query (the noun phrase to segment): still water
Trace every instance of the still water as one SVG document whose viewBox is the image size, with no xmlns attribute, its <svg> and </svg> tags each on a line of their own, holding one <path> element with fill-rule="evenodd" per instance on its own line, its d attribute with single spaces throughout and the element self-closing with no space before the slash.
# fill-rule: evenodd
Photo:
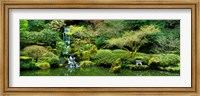
<svg viewBox="0 0 200 96">
<path fill-rule="evenodd" d="M 135 70 L 121 69 L 121 72 L 119 73 L 115 73 L 109 72 L 109 68 L 102 68 L 98 67 L 94 67 L 92 68 L 77 68 L 73 70 L 70 70 L 66 68 L 54 68 L 42 70 L 34 70 L 20 71 L 20 75 L 23 76 L 180 76 L 180 73 L 178 72 L 171 72 L 155 70 Z"/>
</svg>

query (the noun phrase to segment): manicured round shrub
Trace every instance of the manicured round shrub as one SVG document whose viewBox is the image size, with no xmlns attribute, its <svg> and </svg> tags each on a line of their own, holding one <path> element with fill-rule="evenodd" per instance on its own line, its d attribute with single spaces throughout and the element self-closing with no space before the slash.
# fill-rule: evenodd
<svg viewBox="0 0 200 96">
<path fill-rule="evenodd" d="M 111 50 L 98 50 L 94 57 L 95 59 L 95 63 L 98 65 L 104 66 L 108 66 L 108 67 L 112 66 L 112 65 L 117 58 L 115 56 L 112 52 Z"/>
</svg>

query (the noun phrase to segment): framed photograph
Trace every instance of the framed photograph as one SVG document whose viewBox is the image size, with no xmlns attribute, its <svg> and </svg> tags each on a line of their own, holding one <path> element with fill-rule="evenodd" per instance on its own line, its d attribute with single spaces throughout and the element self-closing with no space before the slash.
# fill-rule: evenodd
<svg viewBox="0 0 200 96">
<path fill-rule="evenodd" d="M 1 1 L 2 5 L 2 12 L 1 35 L 2 39 L 1 46 L 2 52 L 1 65 L 2 73 L 1 75 L 3 95 L 12 94 L 48 95 L 52 94 L 57 95 L 61 93 L 65 95 L 145 95 L 149 94 L 154 95 L 199 95 L 199 70 L 200 70 L 198 57 L 199 49 L 198 51 L 199 27 L 199 1 L 192 1 L 188 2 L 184 1 L 169 2 L 165 1 L 161 2 L 151 1 L 140 2 L 132 1 L 122 1 L 85 1 L 75 2 L 71 1 L 47 2 L 31 1 L 27 2 L 21 1 L 17 2 L 7 1 Z"/>
</svg>

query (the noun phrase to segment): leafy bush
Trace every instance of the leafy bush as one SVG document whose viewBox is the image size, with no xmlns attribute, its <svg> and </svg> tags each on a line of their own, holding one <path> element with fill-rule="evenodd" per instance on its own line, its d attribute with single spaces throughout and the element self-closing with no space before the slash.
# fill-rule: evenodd
<svg viewBox="0 0 200 96">
<path fill-rule="evenodd" d="M 153 56 L 149 61 L 148 65 L 152 67 L 154 66 L 154 68 L 164 67 L 173 66 L 179 66 L 177 64 L 181 63 L 180 62 L 180 56 L 175 54 L 154 54 Z"/>
<path fill-rule="evenodd" d="M 20 20 L 20 32 L 27 31 L 28 31 L 28 21 L 26 20 Z"/>
<path fill-rule="evenodd" d="M 27 46 L 32 45 L 46 45 L 54 47 L 56 44 L 56 42 L 61 41 L 61 37 L 60 39 L 59 34 L 53 31 L 46 29 L 45 29 L 40 32 L 20 32 L 20 47 L 21 49 Z"/>
<path fill-rule="evenodd" d="M 51 67 L 59 67 L 60 61 L 59 57 L 54 54 L 50 52 L 51 53 L 45 54 L 40 58 L 39 58 L 38 62 L 48 62 L 49 63 Z"/>
<path fill-rule="evenodd" d="M 60 59 L 56 56 L 53 57 L 49 59 L 51 60 L 48 61 L 51 67 L 59 67 L 60 61 Z"/>
<path fill-rule="evenodd" d="M 61 32 L 63 27 L 66 25 L 64 21 L 65 20 L 55 20 L 51 21 L 47 26 L 49 26 L 47 27 L 54 31 Z"/>
<path fill-rule="evenodd" d="M 28 20 L 28 30 L 31 31 L 38 31 L 38 32 L 42 30 L 46 27 L 45 22 L 45 20 Z"/>
<path fill-rule="evenodd" d="M 85 60 L 87 61 L 81 61 L 80 63 L 80 67 L 90 67 L 94 65 L 95 65 L 95 63 L 91 61 Z"/>
<path fill-rule="evenodd" d="M 66 55 L 68 52 L 69 51 L 65 42 L 61 41 L 59 42 L 57 42 L 56 45 L 56 51 L 55 49 L 56 53 L 55 51 L 54 53 L 59 56 L 62 54 L 62 55 Z"/>
<path fill-rule="evenodd" d="M 156 69 L 157 69 L 159 65 L 160 59 L 157 57 L 153 57 L 149 60 L 148 65 L 149 66 L 151 67 L 149 68 Z"/>
<path fill-rule="evenodd" d="M 49 54 L 49 52 L 45 47 L 36 45 L 31 45 L 33 46 L 29 46 L 25 47 L 23 51 L 24 51 L 26 57 L 27 56 L 31 57 L 36 60 L 36 63 L 40 57 L 41 58 L 44 54 Z"/>
<path fill-rule="evenodd" d="M 38 62 L 35 64 L 38 68 L 42 69 L 46 69 L 50 68 L 50 64 L 47 62 Z"/>
<path fill-rule="evenodd" d="M 167 66 L 172 66 L 177 64 L 180 63 L 180 56 L 179 55 L 171 54 L 168 54 L 164 55 L 160 62 L 160 66 L 166 67 Z"/>
<path fill-rule="evenodd" d="M 117 66 L 112 66 L 109 71 L 115 73 L 119 73 L 121 68 L 121 66 L 119 65 Z"/>
<path fill-rule="evenodd" d="M 110 66 L 112 66 L 113 62 L 118 58 L 114 57 L 114 55 L 111 50 L 98 50 L 94 57 L 95 59 L 95 63 L 97 63 L 97 65 Z"/>
<path fill-rule="evenodd" d="M 20 56 L 20 70 L 24 70 L 33 69 L 37 69 L 37 67 L 35 65 L 35 61 L 34 63 L 33 58 L 25 56 Z"/>
</svg>

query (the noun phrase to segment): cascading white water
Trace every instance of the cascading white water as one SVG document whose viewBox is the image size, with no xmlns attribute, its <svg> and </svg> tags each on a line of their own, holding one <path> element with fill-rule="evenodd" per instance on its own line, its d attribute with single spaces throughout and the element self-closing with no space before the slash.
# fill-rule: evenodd
<svg viewBox="0 0 200 96">
<path fill-rule="evenodd" d="M 75 71 L 74 68 L 76 68 L 80 67 L 78 63 L 75 62 L 75 57 L 73 57 L 70 55 L 69 54 L 68 61 L 68 65 L 65 66 L 65 68 L 68 68 L 69 72 L 71 72 Z M 64 40 L 67 44 L 66 49 L 67 47 L 67 51 L 70 47 L 70 36 L 66 33 L 70 31 L 70 29 L 68 28 L 64 28 L 63 37 L 63 42 Z M 68 50 L 67 53 L 65 54 L 68 54 Z"/>
</svg>

